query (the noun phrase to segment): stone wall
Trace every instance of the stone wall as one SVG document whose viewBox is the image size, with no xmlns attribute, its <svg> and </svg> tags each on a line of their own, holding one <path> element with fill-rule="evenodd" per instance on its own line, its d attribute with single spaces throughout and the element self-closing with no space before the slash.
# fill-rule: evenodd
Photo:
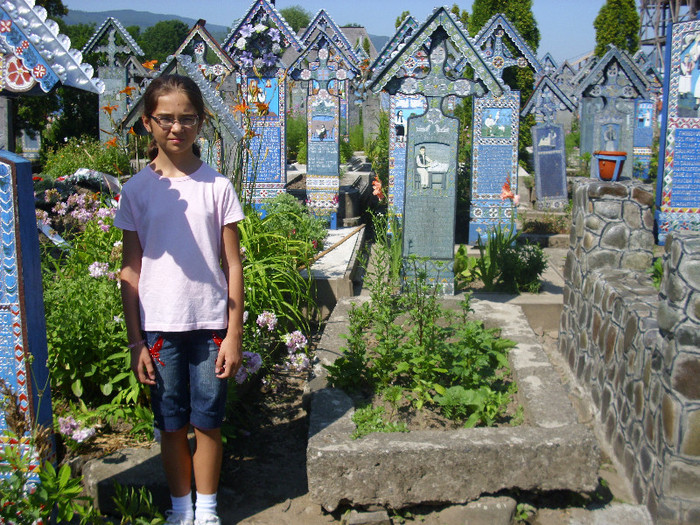
<svg viewBox="0 0 700 525">
<path fill-rule="evenodd" d="M 576 184 L 569 251 L 565 267 L 564 307 L 560 323 L 559 345 L 579 383 L 590 395 L 601 431 L 614 455 L 623 467 L 638 501 L 646 504 L 658 523 L 700 523 L 700 306 L 700 234 L 688 232 L 673 233 L 667 240 L 661 289 L 657 292 L 647 271 L 652 266 L 654 240 L 651 187 L 636 181 L 606 183 L 587 179 Z"/>
</svg>

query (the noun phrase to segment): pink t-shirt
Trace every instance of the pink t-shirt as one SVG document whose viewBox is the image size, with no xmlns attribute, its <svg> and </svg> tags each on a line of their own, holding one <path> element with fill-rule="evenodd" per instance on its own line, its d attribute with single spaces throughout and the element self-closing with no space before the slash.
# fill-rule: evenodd
<svg viewBox="0 0 700 525">
<path fill-rule="evenodd" d="M 114 223 L 118 228 L 137 232 L 143 252 L 139 289 L 141 328 L 147 331 L 167 331 L 178 332 L 202 329 L 222 329 L 227 327 L 227 284 L 220 262 L 222 226 L 243 220 L 244 215 L 234 188 L 228 179 L 204 163 L 199 169 L 189 176 L 176 178 L 161 177 L 148 166 L 132 177 L 123 187 Z"/>
</svg>

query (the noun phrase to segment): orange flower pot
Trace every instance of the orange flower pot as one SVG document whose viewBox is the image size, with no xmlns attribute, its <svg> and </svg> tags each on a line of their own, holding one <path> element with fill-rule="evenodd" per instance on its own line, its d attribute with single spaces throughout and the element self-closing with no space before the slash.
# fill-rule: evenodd
<svg viewBox="0 0 700 525">
<path fill-rule="evenodd" d="M 616 181 L 618 180 L 628 153 L 621 151 L 595 151 L 593 154 L 598 161 L 596 174 L 600 180 L 607 181 Z"/>
</svg>

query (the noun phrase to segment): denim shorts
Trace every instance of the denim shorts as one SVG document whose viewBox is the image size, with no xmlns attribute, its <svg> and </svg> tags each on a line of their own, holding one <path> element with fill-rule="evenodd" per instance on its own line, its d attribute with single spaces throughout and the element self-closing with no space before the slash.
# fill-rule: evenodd
<svg viewBox="0 0 700 525">
<path fill-rule="evenodd" d="M 207 430 L 220 428 L 224 419 L 227 391 L 227 380 L 215 377 L 215 365 L 221 341 L 225 335 L 225 330 L 198 330 L 186 332 L 145 332 L 144 334 L 155 368 L 156 384 L 151 386 L 151 397 L 155 426 L 162 431 L 168 432 L 177 431 L 189 423 L 196 428 Z"/>
</svg>

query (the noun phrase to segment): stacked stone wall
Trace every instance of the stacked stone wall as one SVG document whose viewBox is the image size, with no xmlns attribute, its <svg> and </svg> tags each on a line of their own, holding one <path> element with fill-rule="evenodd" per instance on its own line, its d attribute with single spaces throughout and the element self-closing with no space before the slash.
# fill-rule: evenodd
<svg viewBox="0 0 700 525">
<path fill-rule="evenodd" d="M 564 307 L 560 323 L 559 346 L 581 386 L 589 393 L 601 431 L 614 455 L 623 467 L 637 500 L 645 504 L 659 523 L 700 523 L 700 234 L 690 232 L 674 233 L 667 240 L 663 279 L 658 293 L 647 271 L 652 265 L 654 241 L 651 187 L 636 181 L 608 183 L 586 180 L 575 186 L 570 246 L 565 267 Z"/>
</svg>

